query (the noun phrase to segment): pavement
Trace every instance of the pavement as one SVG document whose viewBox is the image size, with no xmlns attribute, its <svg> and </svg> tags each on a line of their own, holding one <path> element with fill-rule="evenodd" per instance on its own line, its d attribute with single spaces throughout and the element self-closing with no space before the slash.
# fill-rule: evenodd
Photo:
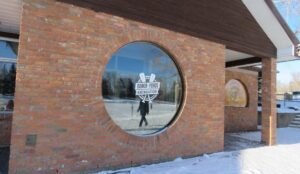
<svg viewBox="0 0 300 174">
<path fill-rule="evenodd" d="M 250 148 L 261 147 L 264 145 L 260 143 L 262 142 L 247 139 L 240 137 L 234 136 L 234 134 L 226 133 L 225 136 L 224 147 L 224 151 L 235 151 L 242 150 Z"/>
</svg>

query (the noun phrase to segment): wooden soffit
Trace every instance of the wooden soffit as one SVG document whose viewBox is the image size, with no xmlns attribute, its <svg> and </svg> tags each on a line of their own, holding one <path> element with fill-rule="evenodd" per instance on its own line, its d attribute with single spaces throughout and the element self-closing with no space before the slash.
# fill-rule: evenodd
<svg viewBox="0 0 300 174">
<path fill-rule="evenodd" d="M 223 44 L 229 49 L 238 51 L 261 57 L 276 57 L 277 52 L 276 48 L 248 10 L 241 0 L 156 0 L 80 0 L 58 0 L 58 1 L 71 4 L 82 7 L 91 9 L 97 12 L 103 12 L 141 22 L 179 32 Z"/>
</svg>

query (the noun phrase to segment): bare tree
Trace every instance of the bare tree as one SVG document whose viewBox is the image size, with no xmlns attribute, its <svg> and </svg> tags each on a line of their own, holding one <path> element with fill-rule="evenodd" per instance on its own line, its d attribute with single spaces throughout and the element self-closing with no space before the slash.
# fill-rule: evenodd
<svg viewBox="0 0 300 174">
<path fill-rule="evenodd" d="M 288 82 L 287 84 L 282 82 L 278 80 L 277 81 L 277 88 L 275 89 L 277 89 L 276 93 L 279 94 L 283 94 L 289 92 L 289 86 Z"/>
<path fill-rule="evenodd" d="M 296 72 L 298 73 L 294 73 L 292 76 L 292 80 L 289 85 L 289 90 L 292 91 L 300 91 L 300 72 Z"/>
</svg>

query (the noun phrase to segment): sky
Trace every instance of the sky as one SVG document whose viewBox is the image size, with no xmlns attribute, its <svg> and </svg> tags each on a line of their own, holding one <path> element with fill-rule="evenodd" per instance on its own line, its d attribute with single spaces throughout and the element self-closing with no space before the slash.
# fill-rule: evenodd
<svg viewBox="0 0 300 174">
<path fill-rule="evenodd" d="M 279 72 L 276 79 L 282 83 L 288 84 L 292 79 L 292 74 L 299 73 L 300 73 L 300 60 L 296 60 L 298 61 L 293 61 L 281 63 L 278 63 L 277 68 L 277 69 Z M 282 15 L 286 20 L 292 30 L 295 31 L 296 31 L 297 26 L 299 29 L 300 25 L 300 9 L 299 11 L 299 15 L 293 14 L 293 10 L 291 8 L 288 12 L 287 10 L 288 9 L 279 4 L 281 3 L 275 3 L 275 4 L 279 10 Z M 298 4 L 297 8 L 299 7 L 300 8 L 300 0 L 291 0 L 292 3 L 298 3 L 299 5 Z M 292 5 L 292 7 L 297 7 L 294 5 Z M 300 39 L 300 35 L 298 35 L 299 40 Z"/>
<path fill-rule="evenodd" d="M 300 60 L 296 60 L 298 61 L 291 61 L 282 63 L 278 63 L 277 68 L 277 69 L 279 72 L 277 75 L 277 80 L 281 82 L 281 83 L 288 84 L 292 79 L 292 74 L 296 73 L 300 73 Z"/>
<path fill-rule="evenodd" d="M 1 41 L 0 39 L 0 51 L 1 49 L 0 56 L 2 58 L 16 58 L 16 55 L 11 48 L 7 43 L 6 41 Z"/>
</svg>

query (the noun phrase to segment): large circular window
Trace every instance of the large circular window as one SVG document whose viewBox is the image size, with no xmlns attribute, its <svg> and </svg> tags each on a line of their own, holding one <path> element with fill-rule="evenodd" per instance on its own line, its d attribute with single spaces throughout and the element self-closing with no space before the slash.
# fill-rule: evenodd
<svg viewBox="0 0 300 174">
<path fill-rule="evenodd" d="M 127 132 L 131 134 L 140 136 L 151 135 L 161 131 L 169 125 L 175 117 L 180 107 L 183 97 L 183 88 L 181 76 L 175 64 L 168 54 L 154 44 L 146 42 L 135 42 L 125 45 L 113 54 L 107 65 L 103 76 L 102 87 L 102 92 L 106 109 L 113 121 L 120 127 Z"/>
</svg>

